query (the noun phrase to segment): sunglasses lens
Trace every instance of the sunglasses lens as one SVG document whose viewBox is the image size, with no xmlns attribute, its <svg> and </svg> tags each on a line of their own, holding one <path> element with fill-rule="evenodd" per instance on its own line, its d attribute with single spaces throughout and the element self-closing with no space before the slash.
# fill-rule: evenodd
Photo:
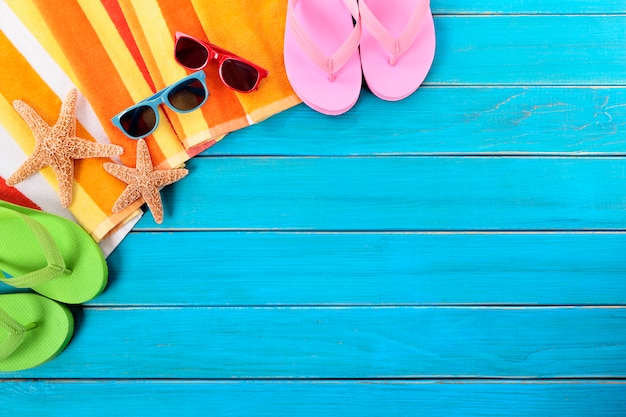
<svg viewBox="0 0 626 417">
<path fill-rule="evenodd" d="M 175 56 L 178 62 L 183 66 L 193 70 L 199 69 L 205 65 L 208 59 L 208 50 L 201 44 L 191 39 L 184 37 L 182 37 L 177 40 L 175 50 Z"/>
<path fill-rule="evenodd" d="M 244 92 L 249 92 L 255 87 L 259 78 L 259 73 L 255 68 L 243 62 L 233 59 L 227 59 L 222 63 L 221 70 L 222 81 L 231 88 Z"/>
<path fill-rule="evenodd" d="M 207 91 L 199 80 L 195 79 L 192 79 L 178 85 L 169 92 L 168 97 L 168 101 L 174 109 L 181 111 L 189 111 L 197 108 L 201 106 L 207 97 Z"/>
<path fill-rule="evenodd" d="M 139 138 L 149 133 L 156 125 L 156 114 L 153 108 L 146 106 L 140 106 L 132 109 L 127 112 L 120 118 L 120 122 L 123 129 L 129 136 Z"/>
</svg>

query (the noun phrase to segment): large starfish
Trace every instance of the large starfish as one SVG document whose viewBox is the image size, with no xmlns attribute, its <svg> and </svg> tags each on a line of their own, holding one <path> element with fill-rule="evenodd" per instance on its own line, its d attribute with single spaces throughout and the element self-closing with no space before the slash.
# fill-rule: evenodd
<svg viewBox="0 0 626 417">
<path fill-rule="evenodd" d="M 13 186 L 47 166 L 51 167 L 57 177 L 59 195 L 63 206 L 67 208 L 71 205 L 74 170 L 74 159 L 81 159 L 99 157 L 108 157 L 122 154 L 124 150 L 120 145 L 102 144 L 76 137 L 76 114 L 77 89 L 70 89 L 62 105 L 58 119 L 53 126 L 48 125 L 37 112 L 21 100 L 15 100 L 13 104 L 14 108 L 27 124 L 35 136 L 35 146 L 32 154 L 6 181 L 7 185 Z"/>
<path fill-rule="evenodd" d="M 136 167 L 132 168 L 125 166 L 112 163 L 104 163 L 105 170 L 128 185 L 115 203 L 112 209 L 113 212 L 119 212 L 141 197 L 143 197 L 149 208 L 155 221 L 160 224 L 163 220 L 163 208 L 159 188 L 177 181 L 188 174 L 188 170 L 183 168 L 163 170 L 154 170 L 152 162 L 147 145 L 143 139 L 137 141 L 137 148 Z"/>
</svg>

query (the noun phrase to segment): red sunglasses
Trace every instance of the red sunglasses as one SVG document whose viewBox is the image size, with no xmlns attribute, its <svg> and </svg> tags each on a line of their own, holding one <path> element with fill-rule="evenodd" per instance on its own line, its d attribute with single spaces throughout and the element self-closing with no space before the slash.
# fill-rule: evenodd
<svg viewBox="0 0 626 417">
<path fill-rule="evenodd" d="M 240 92 L 250 92 L 256 89 L 261 80 L 268 76 L 268 71 L 240 57 L 214 45 L 181 32 L 176 32 L 175 39 L 175 57 L 178 63 L 187 69 L 194 71 L 203 69 L 211 59 L 217 59 L 219 64 L 219 74 L 223 83 L 230 88 Z"/>
</svg>

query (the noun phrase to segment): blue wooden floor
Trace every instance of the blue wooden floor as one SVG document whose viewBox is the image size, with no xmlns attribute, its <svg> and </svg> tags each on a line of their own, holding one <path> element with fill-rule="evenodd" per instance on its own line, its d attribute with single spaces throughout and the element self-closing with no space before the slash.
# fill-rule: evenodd
<svg viewBox="0 0 626 417">
<path fill-rule="evenodd" d="M 626 2 L 622 0 L 467 1 L 432 0 L 438 43 L 435 63 L 422 89 L 397 104 L 381 101 L 365 90 L 353 111 L 339 117 L 322 116 L 302 105 L 232 135 L 189 162 L 190 176 L 164 190 L 165 222 L 157 226 L 147 214 L 109 259 L 110 285 L 103 295 L 75 311 L 77 326 L 73 341 L 61 356 L 40 368 L 4 376 L 0 388 L 2 416 L 99 416 L 348 416 L 626 416 Z"/>
</svg>

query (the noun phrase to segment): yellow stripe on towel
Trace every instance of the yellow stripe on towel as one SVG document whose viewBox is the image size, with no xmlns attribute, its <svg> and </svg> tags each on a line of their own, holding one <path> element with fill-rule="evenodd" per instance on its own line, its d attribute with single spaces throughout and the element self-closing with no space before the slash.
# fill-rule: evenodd
<svg viewBox="0 0 626 417">
<path fill-rule="evenodd" d="M 134 60 L 107 12 L 100 1 L 86 0 L 77 0 L 85 15 L 89 21 L 110 59 L 120 76 L 121 80 L 134 101 L 139 101 L 152 94 L 151 90 L 138 67 L 134 64 Z"/>
<path fill-rule="evenodd" d="M 113 226 L 109 220 L 107 215 L 90 196 L 86 189 L 81 186 L 80 181 L 74 181 L 73 188 L 73 200 L 71 208 L 72 213 L 79 223 L 88 231 L 94 231 L 99 233 L 92 233 L 95 240 L 100 241 L 111 230 Z M 16 142 L 24 150 L 25 155 L 29 155 L 34 147 L 34 139 L 31 130 L 13 108 L 4 95 L 0 95 L 0 123 L 14 139 L 19 138 Z M 58 192 L 58 187 L 56 177 L 54 173 L 50 167 L 45 167 L 40 172 L 47 182 Z M 102 227 L 103 222 L 106 226 Z M 77 168 L 77 172 L 81 171 Z"/>
<path fill-rule="evenodd" d="M 55 61 L 73 82 L 80 88 L 77 78 L 70 65 L 59 44 L 54 37 L 48 25 L 45 24 L 43 17 L 38 9 L 33 2 L 22 0 L 4 0 L 22 22 L 27 29 L 32 33 Z"/>
<path fill-rule="evenodd" d="M 144 56 L 149 55 L 151 59 L 145 61 L 157 64 L 149 68 L 151 74 L 158 74 L 158 78 L 153 76 L 158 89 L 164 88 L 187 76 L 187 71 L 176 63 L 174 56 L 174 45 L 173 32 L 168 26 L 167 22 L 157 1 L 147 3 L 141 0 L 130 0 L 133 14 L 142 18 L 136 20 L 141 28 L 135 28 L 135 32 L 140 31 L 151 36 L 145 36 L 148 49 L 142 51 Z M 196 135 L 200 132 L 208 131 L 209 127 L 203 115 L 202 111 L 198 111 L 182 114 L 166 109 L 167 114 L 177 131 L 179 138 L 184 138 Z"/>
<path fill-rule="evenodd" d="M 292 90 L 287 78 L 283 60 L 284 29 L 287 1 L 263 0 L 248 2 L 244 8 L 241 3 L 230 0 L 191 0 L 204 29 L 211 42 L 268 70 L 270 75 L 260 83 L 258 90 L 250 93 L 237 93 L 237 97 L 249 118 L 248 122 L 255 123 L 269 116 L 301 102 Z M 262 110 L 267 107 L 267 111 Z"/>
<path fill-rule="evenodd" d="M 62 101 L 41 78 L 4 34 L 0 31 L 0 50 L 4 51 L 0 58 L 0 64 L 4 70 L 0 72 L 0 123 L 11 136 L 15 142 L 24 153 L 24 160 L 33 152 L 35 144 L 33 133 L 25 122 L 13 108 L 12 102 L 17 99 L 22 100 L 32 107 L 48 124 L 53 125 L 58 117 Z M 73 184 L 73 202 L 70 210 L 82 226 L 91 231 L 97 228 L 109 218 L 107 212 L 114 203 L 111 194 L 119 195 L 125 187 L 119 181 L 105 173 L 102 167 L 102 160 L 91 159 L 75 161 L 75 176 Z M 58 192 L 58 183 L 55 175 L 50 167 L 45 167 L 40 172 L 48 183 Z M 90 140 L 94 140 L 81 124 L 77 122 L 77 136 Z M 103 188 L 108 190 L 108 195 L 98 192 Z M 98 236 L 99 240 L 105 235 Z"/>
</svg>

